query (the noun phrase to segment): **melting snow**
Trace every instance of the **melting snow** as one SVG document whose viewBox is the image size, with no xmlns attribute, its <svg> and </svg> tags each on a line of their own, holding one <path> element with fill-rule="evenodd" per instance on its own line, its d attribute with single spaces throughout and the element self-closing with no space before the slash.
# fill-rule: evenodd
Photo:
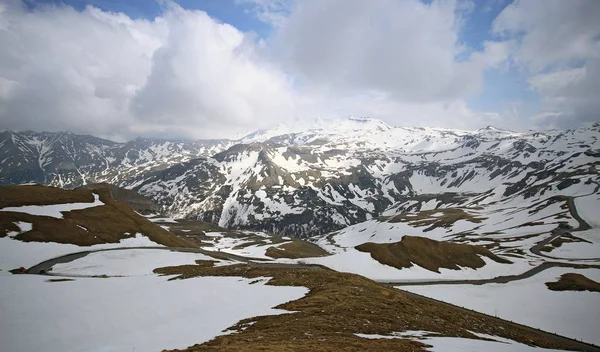
<svg viewBox="0 0 600 352">
<path fill-rule="evenodd" d="M 403 286 L 398 288 L 468 308 L 491 315 L 496 315 L 501 318 L 518 322 L 523 324 L 600 345 L 600 327 L 597 323 L 599 318 L 600 296 L 597 292 L 557 291 L 551 291 L 545 286 L 546 282 L 554 281 L 564 273 L 579 273 L 595 281 L 600 281 L 600 270 L 594 269 L 551 268 L 529 278 L 504 284 L 466 285 L 412 286 Z"/>
<path fill-rule="evenodd" d="M 88 351 L 119 352 L 124 351 L 159 351 L 165 349 L 180 349 L 210 340 L 240 320 L 256 316 L 289 313 L 285 311 L 271 308 L 282 303 L 300 298 L 308 292 L 307 288 L 293 287 L 265 286 L 263 281 L 251 284 L 253 280 L 235 277 L 203 277 L 184 280 L 167 281 L 167 277 L 158 277 L 154 275 L 103 279 L 77 279 L 71 282 L 45 282 L 49 277 L 30 275 L 0 275 L 0 301 L 2 305 L 2 318 L 0 322 L 0 339 L 4 351 L 23 352 L 47 350 L 71 352 Z"/>
<path fill-rule="evenodd" d="M 31 215 L 42 216 L 47 216 L 57 218 L 63 218 L 62 212 L 66 212 L 74 210 L 77 210 L 104 205 L 104 203 L 99 200 L 99 196 L 96 194 L 94 194 L 94 202 L 90 203 L 70 203 L 47 205 L 32 205 L 15 207 L 11 207 L 1 208 L 0 211 L 26 213 Z"/>
<path fill-rule="evenodd" d="M 138 247 L 161 246 L 141 234 L 136 234 L 135 237 L 123 239 L 118 243 L 109 243 L 90 246 L 79 246 L 71 244 L 64 244 L 48 242 L 24 242 L 8 237 L 0 238 L 0 270 L 5 271 L 21 267 L 29 268 L 43 261 L 71 253 L 105 248 L 126 247 Z"/>
<path fill-rule="evenodd" d="M 195 264 L 195 260 L 210 260 L 218 262 L 217 264 L 227 264 L 231 262 L 216 259 L 199 253 L 193 253 L 175 252 L 167 250 L 149 249 L 130 249 L 122 250 L 106 251 L 91 253 L 84 257 L 67 263 L 56 264 L 52 270 L 52 274 L 79 275 L 97 275 L 120 276 L 129 276 L 152 275 L 153 270 L 158 267 Z"/>
</svg>

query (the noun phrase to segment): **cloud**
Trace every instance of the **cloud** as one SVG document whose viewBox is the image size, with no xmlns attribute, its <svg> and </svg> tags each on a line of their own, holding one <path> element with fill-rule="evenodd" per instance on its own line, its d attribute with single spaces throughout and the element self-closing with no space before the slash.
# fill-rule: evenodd
<svg viewBox="0 0 600 352">
<path fill-rule="evenodd" d="M 287 0 L 236 0 L 274 28 L 269 38 L 261 38 L 210 17 L 206 12 L 187 10 L 172 2 L 162 2 L 163 12 L 154 19 L 139 19 L 89 6 L 81 12 L 65 5 L 37 5 L 30 9 L 15 0 L 0 5 L 0 129 L 68 130 L 122 140 L 138 136 L 174 138 L 221 138 L 291 120 L 353 115 L 377 117 L 393 125 L 423 125 L 475 129 L 491 123 L 506 128 L 522 129 L 533 126 L 575 125 L 596 119 L 599 104 L 594 96 L 600 82 L 598 28 L 593 15 L 599 10 L 596 1 L 520 1 L 507 7 L 493 23 L 494 38 L 484 42 L 477 52 L 462 41 L 460 34 L 475 9 L 471 0 L 434 0 L 427 3 L 417 0 L 322 0 L 311 2 Z M 532 120 L 520 117 L 517 110 L 489 112 L 471 110 L 465 101 L 483 92 L 485 71 L 505 67 L 513 61 L 526 76 L 531 88 L 542 96 L 543 110 Z"/>
<path fill-rule="evenodd" d="M 213 138 L 224 137 L 233 132 L 276 122 L 292 110 L 293 101 L 289 78 L 278 69 L 256 55 L 257 41 L 232 26 L 216 21 L 202 11 L 188 11 L 172 3 L 167 3 L 164 14 L 154 20 L 132 19 L 123 14 L 109 13 L 90 6 L 80 12 L 66 6 L 39 6 L 30 11 L 17 3 L 13 3 L 0 14 L 0 94 L 0 127 L 9 129 L 68 130 L 120 139 L 132 138 L 137 135 L 172 137 Z"/>
<path fill-rule="evenodd" d="M 287 21 L 291 6 L 291 0 L 235 0 L 235 3 L 239 5 L 249 5 L 249 12 L 253 13 L 257 19 L 274 27 L 282 27 Z"/>
<path fill-rule="evenodd" d="M 179 125 L 200 129 L 210 132 L 209 136 L 219 135 L 226 126 L 253 126 L 258 121 L 276 121 L 290 112 L 293 106 L 293 95 L 288 78 L 276 68 L 257 56 L 254 42 L 243 33 L 228 24 L 218 23 L 203 12 L 190 12 L 175 6 L 162 18 L 168 26 L 169 32 L 162 47 L 156 50 L 152 58 L 152 70 L 145 84 L 137 93 L 131 102 L 134 115 L 143 117 L 144 121 L 166 126 Z"/>
<path fill-rule="evenodd" d="M 394 100 L 412 103 L 447 102 L 480 92 L 483 85 L 483 71 L 503 61 L 508 56 L 507 43 L 487 42 L 485 51 L 472 53 L 460 41 L 459 34 L 463 19 L 460 14 L 468 12 L 470 2 L 442 1 L 433 1 L 429 4 L 416 0 L 399 1 L 391 0 L 323 0 L 316 2 L 296 2 L 291 13 L 284 26 L 278 30 L 274 37 L 274 46 L 289 70 L 303 79 L 311 89 L 318 89 L 353 92 L 374 90 L 391 94 Z"/>
<path fill-rule="evenodd" d="M 481 90 L 484 70 L 502 63 L 508 53 L 507 43 L 487 42 L 483 52 L 470 52 L 460 44 L 458 33 L 462 19 L 460 14 L 468 12 L 469 2 L 435 1 L 427 5 L 417 1 L 341 1 L 325 0 L 311 3 L 276 0 L 251 0 L 250 4 L 265 19 L 276 25 L 273 36 L 266 41 L 209 17 L 205 12 L 185 10 L 173 2 L 163 2 L 163 13 L 153 20 L 133 19 L 124 14 L 108 12 L 89 6 L 80 12 L 68 6 L 40 5 L 28 10 L 19 2 L 11 1 L 0 14 L 0 113 L 1 129 L 67 130 L 122 140 L 137 136 L 191 138 L 218 138 L 253 129 L 262 128 L 288 119 L 356 115 L 367 115 L 383 119 L 392 124 L 422 125 L 425 120 L 432 125 L 453 125 L 452 118 L 459 118 L 464 126 L 477 127 L 479 122 L 463 103 L 464 96 Z"/>
<path fill-rule="evenodd" d="M 571 127 L 600 120 L 600 101 L 596 98 L 600 88 L 600 16 L 600 2 L 595 0 L 574 0 L 570 1 L 550 0 L 542 2 L 533 0 L 520 0 L 506 7 L 493 23 L 493 29 L 496 33 L 515 38 L 519 43 L 512 55 L 529 77 L 530 87 L 540 94 L 543 106 L 542 111 L 534 116 L 534 122 L 540 126 Z"/>
</svg>

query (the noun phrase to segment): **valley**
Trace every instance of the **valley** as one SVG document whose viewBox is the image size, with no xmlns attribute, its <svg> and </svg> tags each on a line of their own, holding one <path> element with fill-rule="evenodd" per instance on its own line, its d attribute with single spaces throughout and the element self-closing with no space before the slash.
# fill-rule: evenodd
<svg viewBox="0 0 600 352">
<path fill-rule="evenodd" d="M 206 350 L 334 350 L 341 345 L 348 350 L 428 350 L 455 344 L 492 350 L 503 343 L 525 352 L 531 346 L 554 349 L 598 351 L 600 293 L 594 290 L 600 280 L 600 173 L 600 124 L 572 130 L 518 133 L 489 127 L 474 131 L 389 126 L 375 119 L 351 118 L 297 131 L 283 127 L 257 132 L 235 141 L 168 141 L 140 140 L 118 143 L 81 135 L 5 131 L 0 134 L 0 195 L 0 279 L 5 290 L 0 300 L 14 321 L 2 321 L 0 337 L 13 343 L 11 351 L 33 350 L 52 340 L 48 334 L 36 339 L 17 333 L 39 313 L 54 311 L 33 303 L 26 308 L 17 303 L 21 296 L 34 301 L 33 291 L 48 292 L 48 304 L 69 313 L 61 319 L 55 334 L 90 336 L 91 332 L 72 309 L 82 309 L 104 326 L 102 338 L 86 338 L 71 346 L 58 343 L 51 350 L 102 347 L 102 342 L 126 327 L 115 322 L 124 317 L 87 306 L 98 304 L 118 308 L 148 323 L 152 338 L 142 345 L 142 337 L 131 331 L 106 350 L 128 349 L 201 351 Z M 131 301 L 155 287 L 157 291 L 142 301 L 153 308 L 146 312 Z M 191 327 L 205 326 L 213 316 L 228 317 L 201 333 Z M 72 307 L 56 303 L 65 295 L 76 302 Z M 124 294 L 122 303 L 108 298 Z M 88 298 L 75 298 L 77 291 Z"/>
</svg>

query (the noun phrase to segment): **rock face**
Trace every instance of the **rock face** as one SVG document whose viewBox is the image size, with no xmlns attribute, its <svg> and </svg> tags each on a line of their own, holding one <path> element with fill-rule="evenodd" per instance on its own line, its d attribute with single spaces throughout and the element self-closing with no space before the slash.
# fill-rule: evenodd
<svg viewBox="0 0 600 352">
<path fill-rule="evenodd" d="M 71 187 L 90 182 L 107 182 L 135 190 L 159 203 L 163 212 L 170 216 L 195 218 L 216 223 L 223 227 L 264 230 L 299 237 L 312 236 L 329 232 L 376 217 L 429 209 L 482 205 L 501 198 L 530 198 L 575 188 L 598 179 L 598 165 L 600 161 L 600 128 L 596 126 L 574 130 L 520 133 L 500 130 L 490 127 L 473 132 L 431 128 L 391 127 L 378 120 L 353 118 L 295 131 L 280 127 L 254 133 L 238 141 L 165 142 L 138 140 L 120 144 L 87 136 L 64 135 L 52 144 L 41 142 L 43 134 L 3 132 L 0 144 L 0 183 L 36 182 Z M 78 153 L 68 154 L 65 140 L 85 140 L 85 146 L 75 148 Z"/>
</svg>

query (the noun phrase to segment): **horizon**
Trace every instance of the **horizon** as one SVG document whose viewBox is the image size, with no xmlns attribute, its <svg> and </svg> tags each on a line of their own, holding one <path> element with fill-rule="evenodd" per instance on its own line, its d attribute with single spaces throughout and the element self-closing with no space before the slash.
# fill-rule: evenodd
<svg viewBox="0 0 600 352">
<path fill-rule="evenodd" d="M 394 126 L 434 127 L 473 131 L 491 124 L 500 129 L 520 132 L 575 128 L 599 122 L 600 101 L 595 98 L 600 85 L 598 50 L 600 46 L 600 2 L 592 0 L 555 1 L 503 0 L 480 2 L 469 0 L 344 1 L 256 0 L 196 1 L 184 0 L 146 1 L 76 0 L 8 0 L 0 5 L 0 42 L 5 50 L 0 55 L 0 130 L 68 131 L 112 140 L 151 139 L 234 139 L 255 131 L 304 120 L 368 116 Z"/>
<path fill-rule="evenodd" d="M 245 133 L 239 136 L 232 138 L 182 138 L 154 137 L 136 136 L 132 138 L 124 140 L 117 140 L 101 137 L 92 133 L 77 133 L 66 130 L 60 130 L 54 131 L 29 129 L 20 131 L 7 129 L 0 129 L 0 133 L 6 132 L 17 133 L 17 134 L 30 132 L 39 134 L 42 133 L 51 133 L 55 134 L 62 133 L 67 133 L 79 136 L 88 136 L 101 139 L 120 144 L 131 142 L 138 139 L 154 141 L 173 142 L 215 141 L 240 141 L 254 134 L 275 130 L 281 126 L 289 126 L 284 123 L 280 123 L 269 128 L 259 129 Z M 427 126 L 412 126 L 408 125 L 400 126 L 389 125 L 385 121 L 369 117 L 358 117 L 360 119 L 366 119 L 384 123 L 393 129 L 421 128 L 444 131 L 451 131 L 469 133 L 476 133 L 491 128 L 504 132 L 508 132 L 518 134 L 542 133 L 556 131 L 566 131 L 587 128 L 593 128 L 600 123 L 599 121 L 576 127 L 566 128 L 530 129 L 523 131 L 504 129 L 491 125 L 486 126 L 471 130 L 441 127 Z M 301 133 L 308 131 L 324 129 L 326 127 L 311 127 L 308 124 L 306 129 L 295 129 L 291 132 L 284 132 L 272 136 Z M 357 116 L 349 116 L 345 118 L 333 118 L 329 119 L 317 118 L 319 120 L 324 120 L 330 122 L 351 120 Z"/>
</svg>

